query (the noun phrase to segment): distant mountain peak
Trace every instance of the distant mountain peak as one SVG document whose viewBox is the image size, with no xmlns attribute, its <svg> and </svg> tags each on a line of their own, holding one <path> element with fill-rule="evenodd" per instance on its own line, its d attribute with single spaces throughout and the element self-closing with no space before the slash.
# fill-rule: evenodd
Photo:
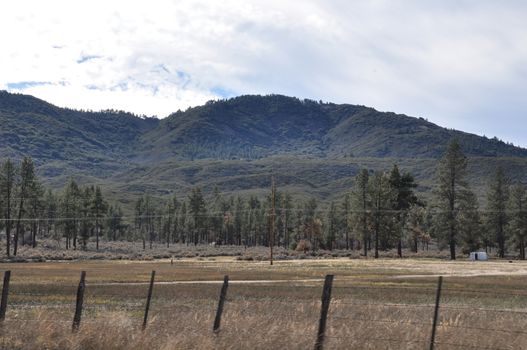
<svg viewBox="0 0 527 350">
<path fill-rule="evenodd" d="M 174 113 L 162 120 L 140 117 L 120 111 L 89 112 L 60 108 L 31 96 L 0 91 L 0 120 L 2 124 L 0 148 L 5 154 L 13 156 L 30 155 L 38 159 L 75 161 L 83 157 L 110 160 L 116 158 L 121 161 L 152 162 L 171 160 L 216 159 L 257 159 L 278 155 L 325 158 L 358 157 L 435 158 L 441 155 L 447 142 L 453 137 L 459 138 L 466 154 L 470 156 L 499 157 L 527 157 L 527 150 L 507 144 L 501 141 L 440 127 L 423 119 L 399 114 L 380 112 L 372 108 L 358 105 L 330 103 L 275 94 L 267 95 L 244 95 L 222 100 L 209 101 L 205 104 Z"/>
</svg>

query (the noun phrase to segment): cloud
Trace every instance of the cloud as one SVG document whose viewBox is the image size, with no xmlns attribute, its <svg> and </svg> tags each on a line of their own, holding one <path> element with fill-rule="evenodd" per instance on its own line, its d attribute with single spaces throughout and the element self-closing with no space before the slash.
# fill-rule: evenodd
<svg viewBox="0 0 527 350">
<path fill-rule="evenodd" d="M 90 60 L 101 58 L 102 58 L 102 56 L 94 55 L 81 55 L 81 56 L 76 62 L 79 64 L 86 62 Z M 56 48 L 55 46 L 54 48 Z"/>
<path fill-rule="evenodd" d="M 12 90 L 24 90 L 33 87 L 38 86 L 49 85 L 53 83 L 49 82 L 45 82 L 27 81 L 21 81 L 23 82 L 19 82 L 7 83 L 7 89 Z"/>
<path fill-rule="evenodd" d="M 442 125 L 502 138 L 527 147 L 527 138 L 516 125 L 521 124 L 527 113 L 527 99 L 523 97 L 527 79 L 527 46 L 523 45 L 527 34 L 527 3 L 520 1 L 444 1 L 438 2 L 373 0 L 368 2 L 337 0 L 328 1 L 228 0 L 220 2 L 177 0 L 161 0 L 154 6 L 139 2 L 115 1 L 109 2 L 29 1 L 11 2 L 0 14 L 0 87 L 32 94 L 63 106 L 94 109 L 114 108 L 163 117 L 176 110 L 203 103 L 209 99 L 222 98 L 249 93 L 280 93 L 319 100 L 369 105 L 378 109 L 425 117 Z M 51 82 L 43 85 L 12 86 L 18 82 Z"/>
</svg>

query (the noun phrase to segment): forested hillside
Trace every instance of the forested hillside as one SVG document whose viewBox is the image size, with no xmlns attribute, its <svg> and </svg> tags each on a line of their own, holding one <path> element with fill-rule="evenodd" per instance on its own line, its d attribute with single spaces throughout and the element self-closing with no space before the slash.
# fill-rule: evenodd
<svg viewBox="0 0 527 350">
<path fill-rule="evenodd" d="M 90 239 L 103 237 L 107 240 L 141 240 L 145 243 L 209 243 L 257 245 L 269 245 L 270 211 L 274 214 L 277 231 L 276 244 L 297 249 L 338 248 L 372 250 L 377 258 L 379 250 L 408 247 L 417 252 L 417 243 L 427 245 L 432 240 L 450 248 L 453 259 L 459 244 L 466 250 L 496 247 L 501 258 L 508 251 L 519 248 L 521 258 L 525 257 L 525 236 L 516 227 L 524 227 L 525 187 L 527 168 L 527 150 L 496 140 L 442 128 L 423 119 L 381 112 L 362 106 L 330 104 L 281 96 L 243 96 L 177 112 L 162 120 L 116 111 L 94 112 L 62 109 L 32 97 L 1 92 L 0 97 L 0 211 L 3 215 L 0 228 L 13 238 L 13 255 L 17 252 L 18 243 L 35 245 L 39 238 L 65 238 L 66 247 L 86 246 Z M 275 181 L 278 190 L 270 197 L 271 179 Z"/>
<path fill-rule="evenodd" d="M 12 94 L 0 90 L 0 151 L 3 157 L 20 158 L 24 156 L 30 156 L 39 164 L 57 161 L 80 166 L 84 163 L 88 168 L 106 162 L 123 162 L 136 146 L 139 137 L 157 125 L 159 121 L 154 118 L 139 117 L 127 112 L 115 111 L 88 112 L 59 108 L 31 96 Z"/>
<path fill-rule="evenodd" d="M 437 158 L 444 151 L 446 143 L 453 137 L 458 137 L 468 156 L 480 156 L 503 157 L 512 156 L 527 157 L 527 150 L 518 148 L 495 139 L 490 139 L 440 127 L 421 118 L 414 118 L 403 115 L 379 112 L 371 108 L 345 104 L 341 105 L 305 100 L 278 95 L 265 96 L 243 96 L 223 101 L 215 101 L 183 112 L 179 111 L 161 121 L 157 127 L 143 136 L 139 148 L 143 159 L 195 159 L 202 158 L 225 159 L 252 159 L 275 155 L 290 155 L 322 158 L 357 157 L 368 157 Z"/>
<path fill-rule="evenodd" d="M 72 177 L 82 184 L 97 184 L 113 194 L 129 209 L 135 197 L 145 192 L 161 197 L 174 193 L 183 195 L 198 184 L 209 194 L 216 185 L 225 193 L 262 193 L 268 190 L 271 172 L 275 174 L 280 187 L 302 197 L 312 196 L 325 200 L 339 197 L 350 188 L 353 178 L 362 166 L 374 170 L 387 170 L 395 163 L 414 174 L 419 182 L 418 190 L 426 195 L 432 188 L 437 160 L 452 137 L 457 137 L 469 159 L 469 180 L 481 197 L 488 171 L 501 164 L 513 178 L 524 179 L 527 172 L 527 150 L 496 140 L 443 128 L 425 120 L 392 113 L 384 113 L 362 106 L 316 102 L 278 95 L 260 96 L 242 96 L 228 100 L 216 101 L 175 113 L 161 120 L 119 111 L 90 112 L 59 108 L 31 96 L 0 92 L 0 158 L 20 159 L 24 156 L 32 157 L 44 182 L 55 188 L 63 186 Z"/>
</svg>

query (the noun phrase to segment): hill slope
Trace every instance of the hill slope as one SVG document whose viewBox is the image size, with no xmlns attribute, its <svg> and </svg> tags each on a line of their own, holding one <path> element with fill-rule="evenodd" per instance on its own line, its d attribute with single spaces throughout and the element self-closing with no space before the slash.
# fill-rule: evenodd
<svg viewBox="0 0 527 350">
<path fill-rule="evenodd" d="M 127 158 L 128 153 L 135 148 L 139 137 L 157 125 L 159 120 L 151 118 L 142 118 L 120 111 L 88 112 L 59 108 L 33 97 L 0 91 L 0 150 L 2 155 L 17 158 L 27 155 L 32 157 L 39 163 L 58 161 L 72 164 L 76 162 L 96 165 L 102 162 L 119 162 Z"/>
<path fill-rule="evenodd" d="M 498 140 L 443 128 L 425 120 L 392 113 L 385 113 L 363 106 L 321 103 L 278 95 L 262 96 L 242 96 L 228 100 L 211 102 L 204 105 L 177 112 L 162 120 L 140 117 L 120 111 L 90 112 L 59 108 L 33 97 L 0 91 L 0 158 L 30 155 L 37 161 L 40 174 L 48 184 L 59 187 L 72 175 L 85 183 L 99 183 L 123 202 L 146 191 L 159 196 L 175 192 L 185 194 L 191 186 L 199 185 L 208 190 L 217 184 L 224 192 L 260 193 L 267 190 L 271 173 L 275 174 L 281 187 L 293 193 L 326 199 L 337 197 L 350 188 L 353 177 L 360 168 L 387 169 L 395 162 L 415 174 L 421 185 L 420 190 L 428 193 L 433 184 L 437 161 L 451 137 L 458 137 L 466 154 L 471 158 L 471 183 L 482 194 L 486 178 L 498 164 L 504 166 L 513 178 L 527 180 L 527 150 L 510 145 Z"/>
<path fill-rule="evenodd" d="M 166 160 L 171 158 L 188 159 L 212 158 L 216 159 L 259 158 L 275 155 L 313 156 L 323 158 L 343 157 L 350 154 L 360 157 L 390 157 L 419 158 L 437 157 L 441 155 L 447 142 L 453 137 L 459 137 L 467 156 L 527 157 L 527 151 L 499 141 L 440 127 L 425 120 L 392 113 L 382 113 L 368 107 L 315 102 L 277 95 L 265 96 L 243 96 L 224 101 L 210 102 L 203 106 L 192 108 L 184 112 L 178 112 L 161 121 L 157 127 L 142 136 L 139 149 L 140 159 Z"/>
</svg>

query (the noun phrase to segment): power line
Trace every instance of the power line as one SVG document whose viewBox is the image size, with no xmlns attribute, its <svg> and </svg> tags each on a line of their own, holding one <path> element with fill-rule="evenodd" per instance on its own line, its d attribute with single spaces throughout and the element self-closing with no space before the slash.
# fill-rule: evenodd
<svg viewBox="0 0 527 350">
<path fill-rule="evenodd" d="M 108 216 L 106 215 L 98 217 L 91 216 L 75 217 L 49 217 L 27 218 L 21 218 L 20 221 L 34 221 L 55 220 L 59 221 L 78 220 L 88 220 L 117 218 L 124 219 L 140 219 L 163 218 L 181 219 L 182 218 L 223 218 L 227 216 L 231 217 L 236 217 L 237 214 L 242 213 L 258 213 L 260 210 L 260 214 L 266 216 L 272 216 L 268 208 L 260 208 L 258 209 L 246 209 L 234 211 L 209 212 L 205 214 L 192 214 L 190 211 L 187 215 L 176 214 L 178 215 L 162 214 L 155 215 L 121 216 Z M 387 210 L 373 211 L 351 211 L 352 214 L 357 213 L 361 213 L 372 214 L 377 212 L 390 213 L 401 213 L 406 211 L 398 210 Z M 297 209 L 293 208 L 289 209 L 283 209 L 277 208 L 276 211 L 299 212 L 304 212 L 304 209 Z M 0 218 L 0 221 L 19 221 L 15 218 L 8 219 L 4 218 Z M 446 213 L 450 211 L 443 211 L 441 212 L 433 212 L 437 214 Z M 329 210 L 317 210 L 317 212 L 329 212 Z M 511 211 L 510 213 L 523 212 L 525 211 Z M 479 211 L 489 213 L 498 211 Z"/>
</svg>

